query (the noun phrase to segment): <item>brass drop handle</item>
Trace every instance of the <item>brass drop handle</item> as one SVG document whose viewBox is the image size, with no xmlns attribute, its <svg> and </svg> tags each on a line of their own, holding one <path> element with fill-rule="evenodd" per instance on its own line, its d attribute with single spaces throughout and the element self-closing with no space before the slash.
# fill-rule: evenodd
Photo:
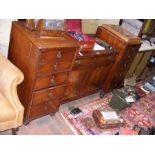
<svg viewBox="0 0 155 155">
<path fill-rule="evenodd" d="M 133 52 L 135 49 L 135 47 L 134 47 L 131 48 Z"/>
<path fill-rule="evenodd" d="M 57 70 L 58 66 L 58 65 L 57 61 L 54 65 L 54 70 Z"/>
<path fill-rule="evenodd" d="M 75 63 L 77 65 L 78 65 L 82 62 L 80 60 L 76 60 Z"/>
<path fill-rule="evenodd" d="M 45 110 L 47 110 L 47 106 L 45 104 L 44 109 Z"/>
<path fill-rule="evenodd" d="M 48 105 L 49 103 L 49 101 L 45 101 L 45 105 Z"/>
<path fill-rule="evenodd" d="M 109 55 L 108 58 L 110 60 L 113 58 Z"/>
<path fill-rule="evenodd" d="M 45 102 L 44 110 L 47 110 L 49 103 L 50 102 L 46 101 Z"/>
<path fill-rule="evenodd" d="M 132 55 L 128 54 L 128 58 L 132 57 L 130 56 Z"/>
<path fill-rule="evenodd" d="M 50 97 L 54 96 L 53 95 L 51 91 L 48 95 Z"/>
<path fill-rule="evenodd" d="M 83 44 L 85 45 L 81 45 L 81 49 L 87 47 L 87 44 Z"/>
<path fill-rule="evenodd" d="M 61 58 L 62 56 L 62 51 L 59 51 L 57 54 L 57 58 Z"/>
<path fill-rule="evenodd" d="M 128 67 L 127 66 L 126 62 L 124 65 L 124 68 Z"/>
<path fill-rule="evenodd" d="M 53 85 L 55 82 L 55 77 L 53 75 L 50 81 Z"/>
</svg>

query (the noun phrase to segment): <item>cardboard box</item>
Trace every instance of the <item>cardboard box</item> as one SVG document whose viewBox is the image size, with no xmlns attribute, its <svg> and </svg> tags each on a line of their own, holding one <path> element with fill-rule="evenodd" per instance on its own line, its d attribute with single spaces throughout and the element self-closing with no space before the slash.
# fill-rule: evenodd
<svg viewBox="0 0 155 155">
<path fill-rule="evenodd" d="M 121 20 L 118 19 L 82 19 L 82 32 L 86 34 L 95 34 L 98 26 L 102 25 L 103 24 L 119 25 L 119 21 Z"/>
</svg>

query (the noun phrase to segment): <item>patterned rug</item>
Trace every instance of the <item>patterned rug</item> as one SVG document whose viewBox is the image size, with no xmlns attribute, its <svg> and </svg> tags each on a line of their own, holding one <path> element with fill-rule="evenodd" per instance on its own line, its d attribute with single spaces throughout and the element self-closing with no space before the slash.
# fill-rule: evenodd
<svg viewBox="0 0 155 155">
<path fill-rule="evenodd" d="M 61 113 L 61 114 L 63 118 L 69 126 L 74 132 L 75 134 L 86 135 L 113 135 L 120 131 L 122 128 L 102 129 L 98 128 L 95 123 L 92 117 L 92 114 L 93 110 L 98 109 L 111 110 L 111 109 L 108 104 L 111 99 L 112 95 L 111 92 L 104 97 L 105 98 L 99 99 L 86 105 L 79 107 L 82 111 L 82 112 L 77 115 L 71 115 L 69 111 L 65 111 Z M 155 93 L 151 93 L 137 101 L 129 107 L 125 109 L 118 113 L 119 116 L 123 118 L 124 122 L 124 124 L 123 128 L 131 130 L 135 125 L 137 125 L 145 129 L 147 129 L 153 126 L 155 126 Z M 86 124 L 85 125 L 86 120 L 91 124 L 88 128 Z M 135 133 L 129 132 L 129 134 L 133 134 Z"/>
</svg>

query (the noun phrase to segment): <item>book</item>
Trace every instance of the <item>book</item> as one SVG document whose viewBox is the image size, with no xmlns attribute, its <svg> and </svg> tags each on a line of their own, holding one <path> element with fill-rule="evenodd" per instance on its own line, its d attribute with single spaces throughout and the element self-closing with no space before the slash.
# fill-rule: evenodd
<svg viewBox="0 0 155 155">
<path fill-rule="evenodd" d="M 106 49 L 102 46 L 96 43 L 95 44 L 93 50 L 104 50 Z"/>
</svg>

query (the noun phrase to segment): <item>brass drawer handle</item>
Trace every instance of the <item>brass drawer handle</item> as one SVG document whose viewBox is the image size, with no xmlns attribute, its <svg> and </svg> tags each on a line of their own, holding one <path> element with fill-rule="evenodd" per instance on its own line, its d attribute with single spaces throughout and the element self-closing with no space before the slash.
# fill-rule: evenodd
<svg viewBox="0 0 155 155">
<path fill-rule="evenodd" d="M 44 110 L 47 110 L 48 109 L 49 101 L 45 101 Z"/>
<path fill-rule="evenodd" d="M 57 54 L 57 58 L 61 58 L 62 56 L 62 51 L 59 51 Z"/>
<path fill-rule="evenodd" d="M 87 44 L 83 44 L 85 45 L 81 45 L 81 49 L 87 47 Z"/>
<path fill-rule="evenodd" d="M 53 75 L 50 81 L 53 85 L 55 82 L 55 77 Z"/>
<path fill-rule="evenodd" d="M 77 65 L 78 65 L 82 62 L 80 60 L 76 60 L 75 63 Z"/>
<path fill-rule="evenodd" d="M 45 104 L 44 109 L 44 110 L 48 110 L 46 109 L 48 108 Z"/>
<path fill-rule="evenodd" d="M 47 101 L 45 101 L 45 105 L 48 105 L 50 103 Z"/>
<path fill-rule="evenodd" d="M 124 68 L 128 67 L 127 66 L 126 62 L 124 65 Z"/>
<path fill-rule="evenodd" d="M 135 47 L 134 47 L 131 48 L 133 52 L 135 49 Z"/>
<path fill-rule="evenodd" d="M 110 60 L 113 58 L 109 55 L 108 58 Z"/>
<path fill-rule="evenodd" d="M 50 97 L 54 96 L 53 95 L 51 91 L 48 95 Z"/>
<path fill-rule="evenodd" d="M 57 61 L 54 65 L 54 70 L 57 70 L 58 69 L 58 65 Z"/>
<path fill-rule="evenodd" d="M 131 56 L 129 53 L 127 57 L 130 58 Z"/>
</svg>

